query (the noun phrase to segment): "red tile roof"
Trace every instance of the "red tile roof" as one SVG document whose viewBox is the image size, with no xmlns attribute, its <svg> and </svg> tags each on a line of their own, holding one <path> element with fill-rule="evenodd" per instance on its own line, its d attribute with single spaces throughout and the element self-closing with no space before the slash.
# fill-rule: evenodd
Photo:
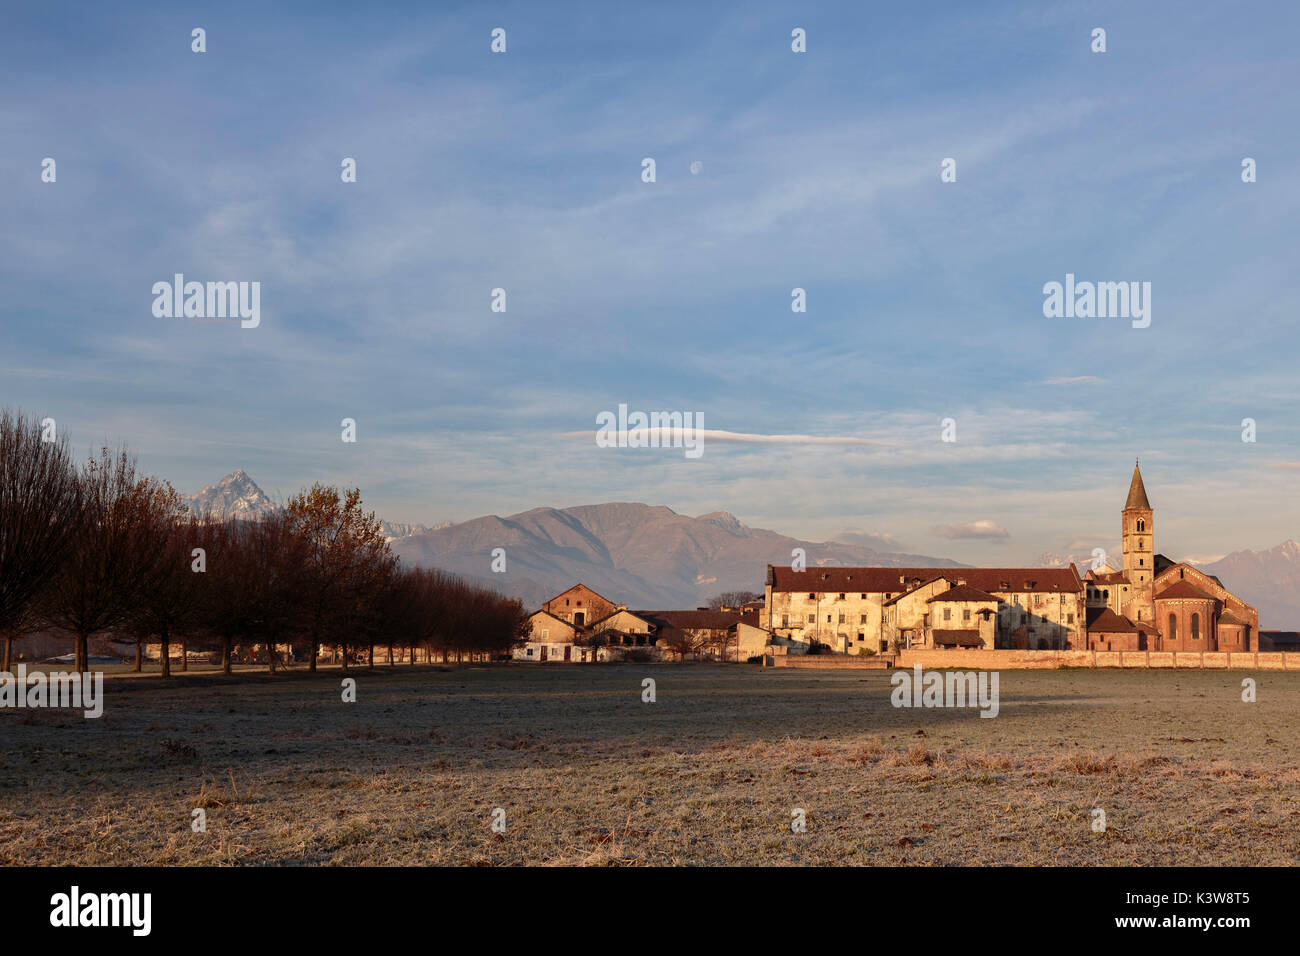
<svg viewBox="0 0 1300 956">
<path fill-rule="evenodd" d="M 1213 597 L 1185 580 L 1181 580 L 1154 596 L 1155 600 L 1176 599 L 1191 599 L 1214 600 Z"/>
<path fill-rule="evenodd" d="M 678 629 L 728 629 L 743 621 L 742 613 L 707 610 L 645 610 L 632 612 L 661 628 L 666 626 Z"/>
<path fill-rule="evenodd" d="M 941 576 L 955 583 L 962 579 L 970 586 L 990 593 L 1003 592 L 1077 592 L 1082 590 L 1082 583 L 1075 568 L 961 568 L 823 567 L 797 571 L 785 566 L 769 566 L 774 592 L 819 592 L 898 593 L 914 580 L 927 582 Z"/>
<path fill-rule="evenodd" d="M 1090 579 L 1096 584 L 1108 585 L 1115 584 L 1125 584 L 1129 583 L 1127 576 L 1124 572 L 1103 573 L 1089 572 Z"/>
<path fill-rule="evenodd" d="M 1139 630 L 1138 626 L 1125 617 L 1114 612 L 1108 608 L 1104 610 L 1088 623 L 1087 628 L 1089 633 L 1135 633 Z"/>
<path fill-rule="evenodd" d="M 935 645 L 952 646 L 968 646 L 975 645 L 982 646 L 983 642 L 977 630 L 957 629 L 934 629 L 932 632 Z"/>
<path fill-rule="evenodd" d="M 999 602 L 998 598 L 986 592 L 968 585 L 958 585 L 929 599 L 926 603 L 945 602 Z"/>
</svg>

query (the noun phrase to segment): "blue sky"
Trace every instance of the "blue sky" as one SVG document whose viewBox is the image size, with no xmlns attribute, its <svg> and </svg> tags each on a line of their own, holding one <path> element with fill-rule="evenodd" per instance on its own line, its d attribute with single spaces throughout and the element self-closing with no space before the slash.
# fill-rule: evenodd
<svg viewBox="0 0 1300 956">
<path fill-rule="evenodd" d="M 1293 49 L 1300 8 L 1280 1 L 1238 9 L 1181 3 L 677 4 L 146 5 L 44 5 L 6 11 L 0 38 L 0 282 L 0 403 L 54 417 L 79 447 L 126 441 L 146 468 L 190 492 L 242 466 L 271 494 L 288 495 L 314 480 L 361 486 L 368 504 L 390 520 L 433 521 L 614 500 L 641 500 L 692 515 L 725 508 L 749 524 L 817 540 L 851 532 L 908 550 L 997 565 L 1113 545 L 1134 457 L 1141 455 L 1163 552 L 1206 557 L 1298 536 L 1297 239 L 1300 71 Z M 754 436 L 807 435 L 855 443 L 709 441 L 696 461 L 676 449 L 596 448 L 596 414 L 618 408 L 701 412 L 706 428 Z M 189 279 L 261 281 L 260 328 L 153 317 L 151 286 L 179 271 Z M 1083 280 L 1152 282 L 1152 321 L 1044 318 L 1042 286 L 1069 273 Z M 342 157 L 357 159 L 358 182 L 340 182 Z M 342 418 L 358 421 L 358 443 L 340 442 Z M 1092 28 L 1107 29 L 1107 53 L 1090 52 Z M 807 54 L 790 51 L 792 28 L 807 30 Z M 190 52 L 192 28 L 207 30 L 207 53 Z M 1245 156 L 1258 161 L 1258 183 L 1240 181 Z M 808 312 L 791 313 L 792 288 L 806 289 Z M 507 53 L 489 51 L 494 27 L 507 30 Z M 957 159 L 957 182 L 939 181 L 944 157 Z M 940 442 L 942 418 L 956 419 L 957 442 Z M 57 160 L 57 182 L 40 181 L 42 158 Z M 1257 443 L 1240 441 L 1244 417 L 1257 420 Z M 642 158 L 656 159 L 657 182 L 641 182 Z M 496 287 L 507 289 L 507 312 L 489 310 Z"/>
</svg>

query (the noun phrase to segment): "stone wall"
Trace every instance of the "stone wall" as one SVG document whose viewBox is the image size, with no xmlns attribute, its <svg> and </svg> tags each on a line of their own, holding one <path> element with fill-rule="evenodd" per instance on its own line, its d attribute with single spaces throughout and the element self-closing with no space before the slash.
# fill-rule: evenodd
<svg viewBox="0 0 1300 956">
<path fill-rule="evenodd" d="M 939 650 L 914 649 L 902 651 L 895 666 L 909 668 L 919 665 L 923 668 L 955 668 L 977 670 L 1010 669 L 1053 669 L 1063 667 L 1108 668 L 1300 670 L 1300 652 L 1188 652 L 1118 651 Z M 832 655 L 792 656 L 781 655 L 768 658 L 769 664 L 780 667 L 836 669 L 875 669 L 890 666 L 889 658 L 866 658 Z"/>
</svg>

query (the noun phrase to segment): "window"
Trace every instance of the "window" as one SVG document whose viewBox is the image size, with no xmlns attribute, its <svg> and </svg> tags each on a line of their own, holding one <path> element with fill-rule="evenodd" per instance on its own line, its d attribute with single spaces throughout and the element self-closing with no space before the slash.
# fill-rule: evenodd
<svg viewBox="0 0 1300 956">
<path fill-rule="evenodd" d="M 845 593 L 840 593 L 838 597 L 839 597 L 840 600 L 844 600 L 846 596 Z"/>
<path fill-rule="evenodd" d="M 951 609 L 945 608 L 943 612 L 945 622 L 951 620 Z"/>
<path fill-rule="evenodd" d="M 1028 623 L 1028 613 L 1023 611 L 1022 611 L 1020 615 L 1020 622 L 1022 625 Z"/>
<path fill-rule="evenodd" d="M 1175 614 L 1171 613 L 1168 619 L 1168 628 L 1167 637 L 1172 641 L 1177 639 L 1177 619 Z"/>
<path fill-rule="evenodd" d="M 1199 614 L 1193 613 L 1191 617 L 1191 634 L 1192 640 L 1198 640 L 1200 636 L 1199 633 Z"/>
<path fill-rule="evenodd" d="M 860 632 L 857 635 L 857 642 L 862 643 L 865 639 L 865 634 Z"/>
<path fill-rule="evenodd" d="M 530 657 L 534 655 L 534 650 L 531 646 L 526 649 L 526 656 L 530 656 Z"/>
<path fill-rule="evenodd" d="M 863 593 L 859 595 L 861 600 L 866 600 L 867 598 L 867 593 Z"/>
<path fill-rule="evenodd" d="M 541 631 L 541 640 L 544 641 L 548 640 L 549 636 L 549 628 L 543 628 Z"/>
<path fill-rule="evenodd" d="M 808 600 L 812 601 L 816 601 L 817 597 L 818 596 L 814 593 L 809 593 L 808 598 Z"/>
<path fill-rule="evenodd" d="M 840 612 L 839 619 L 838 623 L 842 624 L 846 623 L 846 614 Z"/>
<path fill-rule="evenodd" d="M 963 608 L 963 621 L 970 621 L 971 617 L 971 612 L 969 608 Z"/>
<path fill-rule="evenodd" d="M 832 615 L 828 614 L 827 617 L 827 624 L 832 623 Z"/>
<path fill-rule="evenodd" d="M 859 624 L 867 624 L 867 614 L 860 614 L 860 619 Z"/>
<path fill-rule="evenodd" d="M 816 622 L 815 614 L 807 614 L 807 623 L 812 624 Z"/>
<path fill-rule="evenodd" d="M 789 618 L 788 614 L 782 614 L 782 627 L 789 627 Z"/>
<path fill-rule="evenodd" d="M 1075 614 L 1071 613 L 1067 615 L 1067 623 L 1071 625 L 1075 624 L 1074 623 L 1074 615 Z"/>
</svg>

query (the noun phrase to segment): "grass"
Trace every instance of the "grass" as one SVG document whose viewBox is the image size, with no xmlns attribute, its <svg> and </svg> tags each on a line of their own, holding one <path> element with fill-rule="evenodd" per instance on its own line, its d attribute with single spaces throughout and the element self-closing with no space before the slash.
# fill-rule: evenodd
<svg viewBox="0 0 1300 956">
<path fill-rule="evenodd" d="M 1259 672 L 1259 703 L 1240 701 L 1241 671 L 1002 671 L 1000 716 L 980 719 L 977 710 L 894 709 L 887 672 L 761 670 L 750 666 L 646 664 L 591 667 L 487 666 L 356 669 L 358 702 L 341 703 L 339 674 L 178 674 L 170 684 L 149 676 L 105 680 L 105 714 L 97 721 L 66 711 L 0 711 L 0 863 L 217 865 L 418 864 L 779 864 L 1290 865 L 1300 854 L 1300 745 L 1290 732 L 1300 711 L 1300 673 Z M 642 678 L 656 679 L 656 703 L 642 703 Z M 806 833 L 789 830 L 794 809 L 806 811 Z M 1095 806 L 1106 810 L 1106 832 L 1090 829 Z M 206 833 L 190 830 L 195 808 L 206 811 Z M 506 812 L 505 834 L 490 829 L 495 807 Z"/>
</svg>

